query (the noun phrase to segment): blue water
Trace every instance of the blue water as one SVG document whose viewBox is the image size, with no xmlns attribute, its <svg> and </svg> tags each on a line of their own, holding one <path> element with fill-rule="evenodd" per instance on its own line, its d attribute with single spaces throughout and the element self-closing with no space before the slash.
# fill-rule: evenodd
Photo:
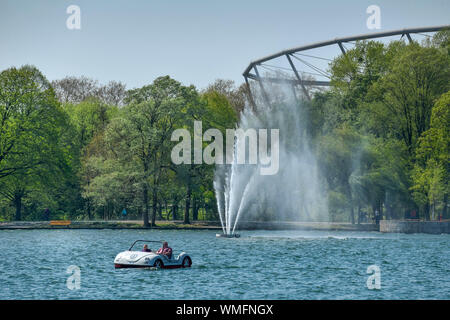
<svg viewBox="0 0 450 320">
<path fill-rule="evenodd" d="M 239 239 L 216 238 L 214 231 L 133 230 L 2 230 L 0 234 L 0 299 L 450 299 L 450 235 L 426 235 L 382 234 L 374 232 L 267 231 L 244 231 Z M 158 240 L 167 240 L 177 255 L 182 249 L 192 256 L 193 268 L 168 270 L 114 269 L 113 260 L 116 254 L 127 249 L 135 239 Z M 375 264 L 381 268 L 381 290 L 368 290 L 366 283 L 368 276 L 367 267 Z M 66 271 L 70 265 L 77 265 L 81 271 L 80 290 L 68 290 L 66 280 L 70 275 Z"/>
</svg>

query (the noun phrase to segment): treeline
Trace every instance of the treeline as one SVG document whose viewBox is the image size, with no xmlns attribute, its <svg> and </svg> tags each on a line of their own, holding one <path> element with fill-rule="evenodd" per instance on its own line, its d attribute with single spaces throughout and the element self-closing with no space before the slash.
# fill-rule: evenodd
<svg viewBox="0 0 450 320">
<path fill-rule="evenodd" d="M 156 219 L 183 219 L 186 224 L 192 219 L 218 220 L 213 184 L 214 166 L 202 164 L 175 166 L 170 159 L 170 151 L 177 142 L 170 141 L 172 132 L 178 128 L 192 129 L 194 120 L 202 120 L 204 125 L 222 130 L 234 127 L 246 100 L 244 87 L 236 88 L 232 81 L 218 80 L 200 93 L 194 86 L 185 86 L 167 76 L 158 78 L 152 83 L 141 88 L 128 90 L 120 82 L 111 82 L 103 86 L 91 79 L 70 77 L 50 83 L 33 65 L 4 70 L 0 75 L 0 217 L 5 220 L 80 219 L 94 219 L 143 218 L 145 225 L 154 225 Z M 123 217 L 124 208 L 127 214 Z"/>
<path fill-rule="evenodd" d="M 352 50 L 334 60 L 330 65 L 332 88 L 328 91 L 316 94 L 309 106 L 307 125 L 323 175 L 326 179 L 330 220 L 359 222 L 363 219 L 373 219 L 376 211 L 384 219 L 420 218 L 428 220 L 448 217 L 450 122 L 450 40 L 448 31 L 442 31 L 421 44 L 414 42 L 396 41 L 386 45 L 380 42 L 370 41 L 358 42 Z"/>
<path fill-rule="evenodd" d="M 223 130 L 235 127 L 240 113 L 247 105 L 248 93 L 244 85 L 236 88 L 231 81 L 219 80 L 201 92 L 193 86 L 185 86 L 166 75 L 141 88 L 128 90 L 119 81 L 101 85 L 92 79 L 70 77 L 50 83 L 34 66 L 6 69 L 0 73 L 0 220 L 82 219 L 119 219 L 126 208 L 127 218 L 143 218 L 146 225 L 155 224 L 156 219 L 217 220 L 218 216 L 213 184 L 214 166 L 203 164 L 173 165 L 170 159 L 171 148 L 177 143 L 169 140 L 176 128 L 185 128 L 192 132 L 194 120 L 202 120 L 204 129 L 211 127 Z M 306 104 L 305 128 L 320 167 L 327 193 L 330 220 L 360 222 L 371 218 L 377 210 L 385 219 L 412 218 L 417 217 L 428 219 L 448 218 L 450 121 L 450 44 L 448 32 L 441 32 L 422 44 L 396 41 L 388 45 L 373 41 L 358 42 L 353 49 L 335 59 L 330 65 L 332 87 L 327 91 L 311 93 L 312 100 Z"/>
</svg>

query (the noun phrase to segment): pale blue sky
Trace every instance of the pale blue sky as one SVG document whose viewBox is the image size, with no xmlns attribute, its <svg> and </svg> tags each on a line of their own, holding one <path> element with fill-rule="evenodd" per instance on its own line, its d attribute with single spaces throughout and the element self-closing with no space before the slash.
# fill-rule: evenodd
<svg viewBox="0 0 450 320">
<path fill-rule="evenodd" d="M 167 74 L 187 85 L 191 83 L 202 89 L 217 78 L 232 79 L 239 83 L 243 81 L 242 73 L 250 61 L 284 49 L 335 38 L 366 33 L 406 28 L 450 24 L 450 0 L 409 1 L 405 0 L 316 0 L 312 1 L 288 0 L 233 0 L 221 1 L 213 0 L 71 0 L 0 0 L 0 70 L 13 66 L 28 64 L 36 65 L 51 81 L 69 75 L 84 75 L 98 80 L 103 83 L 112 80 L 123 81 L 129 89 L 151 83 L 156 77 Z M 366 26 L 366 8 L 373 3 L 381 7 L 381 30 L 368 30 Z M 73 3 L 81 8 L 81 30 L 67 30 L 66 25 L 66 8 Z"/>
</svg>

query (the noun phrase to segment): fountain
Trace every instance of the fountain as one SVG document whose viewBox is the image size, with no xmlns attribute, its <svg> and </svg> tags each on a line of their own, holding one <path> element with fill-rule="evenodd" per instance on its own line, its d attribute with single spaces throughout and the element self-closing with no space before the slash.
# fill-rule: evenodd
<svg viewBox="0 0 450 320">
<path fill-rule="evenodd" d="M 231 164 L 216 165 L 214 185 L 223 234 L 217 235 L 223 237 L 235 237 L 237 229 L 242 218 L 248 221 L 270 221 L 276 223 L 276 221 L 327 221 L 327 211 L 325 197 L 325 193 L 321 188 L 320 177 L 316 160 L 310 148 L 310 142 L 305 130 L 307 123 L 306 102 L 297 96 L 291 87 L 280 86 L 271 87 L 269 92 L 276 102 L 264 103 L 260 94 L 257 95 L 256 108 L 247 107 L 242 113 L 238 127 L 244 130 L 251 129 L 279 129 L 279 171 L 273 175 L 260 175 L 260 168 L 264 166 L 259 162 L 255 164 L 237 164 L 235 156 Z M 236 147 L 242 137 L 235 137 L 234 155 L 236 155 Z M 272 140 L 268 144 L 268 150 L 272 151 Z"/>
</svg>

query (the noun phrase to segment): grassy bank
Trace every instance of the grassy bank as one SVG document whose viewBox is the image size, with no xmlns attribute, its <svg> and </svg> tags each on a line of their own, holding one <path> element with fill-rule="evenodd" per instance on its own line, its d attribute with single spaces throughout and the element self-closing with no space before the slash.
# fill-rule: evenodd
<svg viewBox="0 0 450 320">
<path fill-rule="evenodd" d="M 67 225 L 51 225 L 49 221 L 24 221 L 0 222 L 0 230 L 31 229 L 149 229 L 144 227 L 142 221 L 134 220 L 127 220 L 125 221 L 74 221 Z M 378 227 L 373 224 L 364 224 L 336 223 L 314 222 L 247 222 L 243 221 L 240 225 L 240 230 L 313 230 L 368 231 L 378 231 Z M 196 221 L 189 224 L 184 224 L 183 221 L 156 221 L 156 226 L 151 229 L 200 230 L 221 230 L 220 222 L 212 221 Z"/>
<path fill-rule="evenodd" d="M 73 221 L 68 225 L 53 225 L 48 221 L 23 221 L 1 222 L 0 225 L 0 229 L 75 229 L 149 229 L 145 228 L 142 221 L 136 221 L 128 220 L 126 221 Z M 195 222 L 191 224 L 185 224 L 181 221 L 157 221 L 155 227 L 151 227 L 154 229 L 211 229 L 213 230 L 220 229 L 222 228 L 214 222 Z"/>
</svg>

